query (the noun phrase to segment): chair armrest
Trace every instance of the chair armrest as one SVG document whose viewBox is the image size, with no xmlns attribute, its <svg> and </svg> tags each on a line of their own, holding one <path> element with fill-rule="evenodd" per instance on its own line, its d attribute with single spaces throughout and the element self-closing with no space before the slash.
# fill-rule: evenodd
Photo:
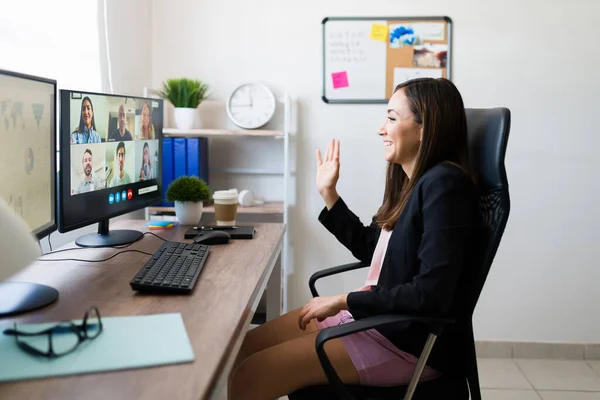
<svg viewBox="0 0 600 400">
<path fill-rule="evenodd" d="M 322 367 L 330 383 L 341 399 L 352 399 L 352 397 L 337 374 L 326 354 L 324 350 L 324 345 L 327 341 L 354 333 L 374 328 L 402 322 L 421 322 L 427 324 L 432 325 L 432 331 L 435 335 L 439 335 L 445 325 L 455 323 L 455 318 L 447 318 L 425 317 L 397 314 L 386 314 L 365 318 L 350 323 L 327 328 L 320 331 L 316 339 L 316 350 Z"/>
<path fill-rule="evenodd" d="M 332 275 L 345 272 L 352 270 L 362 268 L 370 266 L 361 262 L 355 262 L 353 263 L 345 264 L 336 266 L 331 268 L 324 269 L 316 272 L 309 278 L 309 286 L 312 296 L 315 297 L 319 296 L 319 295 L 315 287 L 315 284 L 318 279 Z"/>
</svg>

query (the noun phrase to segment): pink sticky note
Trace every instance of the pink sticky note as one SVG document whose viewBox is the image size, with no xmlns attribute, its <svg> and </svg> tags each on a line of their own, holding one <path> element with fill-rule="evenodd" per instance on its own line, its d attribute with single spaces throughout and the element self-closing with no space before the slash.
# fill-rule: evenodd
<svg viewBox="0 0 600 400">
<path fill-rule="evenodd" d="M 347 72 L 343 71 L 341 72 L 332 73 L 333 88 L 336 89 L 347 87 L 349 86 Z"/>
</svg>

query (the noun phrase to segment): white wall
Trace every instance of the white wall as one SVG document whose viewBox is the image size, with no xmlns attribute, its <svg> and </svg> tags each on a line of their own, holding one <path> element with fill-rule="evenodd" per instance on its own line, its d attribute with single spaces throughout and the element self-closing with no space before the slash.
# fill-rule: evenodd
<svg viewBox="0 0 600 400">
<path fill-rule="evenodd" d="M 100 62 L 101 88 L 92 88 L 96 91 L 111 93 L 111 80 L 113 93 L 136 96 L 142 96 L 144 86 L 149 86 L 151 82 L 151 32 L 152 8 L 150 3 L 144 0 L 131 0 L 127 1 L 109 0 L 97 0 L 99 22 Z M 97 231 L 97 223 L 83 228 L 63 234 L 55 232 L 50 237 L 53 248 L 59 247 L 76 239 L 84 234 Z M 118 218 L 143 218 L 143 211 L 138 211 Z M 47 238 L 41 241 L 43 250 L 48 252 Z M 73 89 L 80 88 L 86 90 L 93 90 L 80 84 L 68 88 Z M 106 43 L 105 32 L 108 32 L 108 54 Z M 71 63 L 69 59 L 65 57 L 65 63 Z M 110 61 L 110 73 L 111 79 L 109 79 L 109 59 Z"/>
<path fill-rule="evenodd" d="M 91 91 L 101 91 L 101 83 L 98 47 L 98 31 L 93 24 L 98 17 L 96 0 L 82 4 L 76 0 L 63 1 L 58 4 L 41 0 L 14 1 L 2 0 L 0 4 L 0 55 L 0 67 L 15 71 L 49 78 L 57 80 L 58 89 L 67 89 L 78 88 Z M 62 245 L 85 233 L 93 231 L 96 227 L 90 227 L 63 235 L 57 232 L 42 241 L 42 247 L 45 252 L 49 249 L 48 240 L 52 240 L 53 247 Z M 92 22 L 83 35 L 74 35 L 70 22 L 77 19 L 85 14 Z M 84 69 L 80 60 L 86 60 L 88 66 Z M 37 10 L 33 14 L 30 10 Z"/>
<path fill-rule="evenodd" d="M 77 0 L 66 0 L 59 2 L 50 2 L 43 0 L 0 0 L 0 55 L 0 68 L 57 80 L 58 89 L 78 87 L 92 91 L 100 91 L 100 72 L 98 48 L 98 30 L 94 24 L 97 18 L 97 2 L 93 0 L 82 3 Z M 72 21 L 82 19 L 83 15 L 90 21 L 83 34 L 73 35 Z M 85 59 L 85 68 L 81 67 Z"/>
<path fill-rule="evenodd" d="M 100 13 L 104 13 L 104 1 L 106 2 L 106 31 L 101 24 L 100 29 L 100 38 L 104 39 L 105 32 L 108 32 L 108 58 L 106 52 L 106 42 L 101 40 L 101 58 L 103 70 L 103 91 L 110 92 L 111 87 L 108 78 L 108 67 L 107 63 L 110 59 L 113 93 L 137 96 L 143 96 L 143 87 L 151 85 L 151 77 L 152 47 L 151 43 L 152 33 L 152 4 L 146 0 L 132 0 L 124 1 L 114 0 L 98 0 Z"/>
<path fill-rule="evenodd" d="M 391 0 L 375 2 L 341 0 L 290 2 L 268 0 L 192 1 L 152 1 L 152 82 L 155 88 L 166 78 L 183 75 L 206 80 L 211 86 L 214 99 L 224 99 L 241 81 L 262 81 L 279 93 L 287 90 L 299 100 L 298 164 L 296 205 L 292 208 L 289 228 L 293 247 L 294 271 L 289 283 L 289 302 L 295 308 L 309 300 L 308 277 L 318 269 L 354 260 L 316 220 L 323 205 L 314 187 L 314 148 L 323 148 L 331 137 L 341 138 L 341 176 L 338 190 L 354 211 L 367 223 L 381 202 L 384 180 L 381 142 L 375 134 L 384 116 L 384 105 L 325 105 L 321 100 L 321 20 L 326 16 L 379 16 L 448 15 L 454 20 L 453 79 L 461 91 L 467 107 L 507 106 L 512 110 L 512 127 L 507 162 L 513 207 L 505 235 L 474 317 L 478 340 L 600 342 L 600 289 L 600 268 L 595 264 L 600 255 L 593 229 L 599 225 L 600 217 L 596 204 L 600 167 L 595 154 L 600 142 L 595 116 L 600 102 L 600 58 L 595 41 L 600 34 L 598 1 L 508 0 L 491 2 L 460 0 L 424 0 L 417 2 Z M 348 278 L 335 278 L 323 285 L 325 294 L 359 287 L 366 274 L 365 270 Z"/>
</svg>

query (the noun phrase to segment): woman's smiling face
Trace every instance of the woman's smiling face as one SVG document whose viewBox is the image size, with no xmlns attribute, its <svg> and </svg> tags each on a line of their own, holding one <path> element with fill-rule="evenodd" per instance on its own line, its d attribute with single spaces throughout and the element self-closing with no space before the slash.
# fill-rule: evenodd
<svg viewBox="0 0 600 400">
<path fill-rule="evenodd" d="M 84 124 L 90 129 L 91 127 L 92 120 L 93 116 L 93 112 L 92 107 L 90 102 L 87 99 L 83 101 L 81 113 Z"/>
<path fill-rule="evenodd" d="M 410 108 L 408 100 L 403 90 L 397 90 L 389 100 L 386 118 L 378 133 L 382 137 L 384 144 L 384 157 L 386 161 L 401 164 L 412 162 L 417 156 L 421 141 L 422 125 L 416 122 Z"/>
</svg>

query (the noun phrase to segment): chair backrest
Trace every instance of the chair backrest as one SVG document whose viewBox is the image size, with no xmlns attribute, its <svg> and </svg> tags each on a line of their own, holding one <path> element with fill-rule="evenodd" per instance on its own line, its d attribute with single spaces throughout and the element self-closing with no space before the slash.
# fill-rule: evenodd
<svg viewBox="0 0 600 400">
<path fill-rule="evenodd" d="M 510 210 L 510 200 L 506 172 L 504 163 L 510 128 L 510 110 L 506 108 L 494 108 L 490 109 L 466 109 L 466 114 L 468 130 L 468 153 L 471 170 L 480 194 L 480 212 L 483 225 L 480 242 L 482 252 L 480 268 L 473 278 L 473 290 L 469 307 L 472 314 L 482 290 L 498 248 L 507 222 Z"/>
</svg>

